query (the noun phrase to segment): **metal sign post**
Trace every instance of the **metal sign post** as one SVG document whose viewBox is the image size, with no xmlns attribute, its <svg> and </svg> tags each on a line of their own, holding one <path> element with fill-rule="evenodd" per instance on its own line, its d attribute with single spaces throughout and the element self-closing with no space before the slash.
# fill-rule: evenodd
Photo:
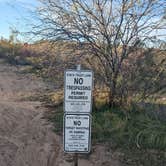
<svg viewBox="0 0 166 166">
<path fill-rule="evenodd" d="M 77 65 L 77 70 L 66 70 L 65 72 L 65 76 L 64 80 L 65 84 L 64 91 L 64 113 L 65 111 L 64 118 L 64 133 L 63 131 L 64 152 L 69 153 L 74 153 L 73 159 L 74 161 L 74 166 L 78 166 L 78 153 L 88 153 L 90 152 L 91 140 L 91 116 L 90 114 L 92 106 L 92 100 L 93 78 L 93 72 L 89 70 L 81 70 L 81 65 Z"/>
<path fill-rule="evenodd" d="M 75 153 L 73 158 L 74 162 L 74 166 L 78 166 L 78 153 Z"/>
<path fill-rule="evenodd" d="M 78 153 L 75 153 L 74 156 L 74 166 L 78 166 Z M 77 70 L 81 70 L 81 65 L 77 65 Z"/>
</svg>

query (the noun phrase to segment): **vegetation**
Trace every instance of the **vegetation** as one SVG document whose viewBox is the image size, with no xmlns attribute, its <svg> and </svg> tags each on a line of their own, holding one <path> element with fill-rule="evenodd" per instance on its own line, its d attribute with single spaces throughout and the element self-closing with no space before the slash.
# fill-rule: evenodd
<svg viewBox="0 0 166 166">
<path fill-rule="evenodd" d="M 2 38 L 1 37 L 0 44 L 0 57 L 3 58 L 9 63 L 13 65 L 23 65 L 30 64 L 24 55 L 22 51 L 23 51 L 22 48 L 23 48 L 23 44 L 17 40 L 16 39 L 14 35 L 15 34 L 11 34 L 9 40 Z"/>
<path fill-rule="evenodd" d="M 129 110 L 127 113 L 125 111 L 121 111 L 121 109 L 120 108 L 115 110 L 116 109 L 110 110 L 107 106 L 107 110 L 105 106 L 104 108 L 104 112 L 102 111 L 93 111 L 92 116 L 93 120 L 92 121 L 92 142 L 95 143 L 103 143 L 110 142 L 114 143 L 116 147 L 132 148 L 145 149 L 158 149 L 162 150 L 166 149 L 166 124 L 165 120 L 159 120 L 161 119 L 157 116 L 155 112 L 154 112 L 150 114 L 148 112 L 144 111 Z M 53 123 L 55 126 L 55 131 L 60 134 L 62 134 L 63 124 L 63 110 L 62 105 L 56 108 L 56 111 L 52 111 L 48 117 Z"/>
<path fill-rule="evenodd" d="M 166 136 L 165 132 L 166 132 L 165 122 L 162 122 L 153 117 L 151 117 L 144 112 L 128 113 L 127 117 L 123 115 L 125 113 L 121 112 L 118 113 L 107 111 L 103 113 L 99 112 L 94 114 L 93 119 L 94 120 L 93 124 L 94 130 L 93 135 L 94 139 L 97 139 L 97 141 L 105 141 L 112 140 L 116 143 L 121 146 L 125 146 L 130 147 L 135 146 L 139 148 L 165 149 L 166 147 Z"/>
<path fill-rule="evenodd" d="M 111 109 L 107 106 L 108 107 L 104 106 L 98 110 L 93 110 L 92 117 L 92 145 L 99 144 L 106 144 L 108 148 L 114 151 L 119 151 L 124 154 L 120 158 L 123 164 L 134 166 L 143 165 L 148 166 L 152 165 L 157 166 L 159 165 L 164 166 L 166 159 L 165 153 L 166 145 L 166 124 L 165 117 L 161 120 L 157 114 L 151 110 L 150 112 L 134 107 L 127 111 L 123 110 L 122 112 L 122 108 Z M 51 112 L 49 111 L 46 115 L 50 121 L 54 123 L 54 131 L 58 134 L 62 135 L 63 127 L 63 108 L 61 104 L 60 106 L 52 108 Z"/>
<path fill-rule="evenodd" d="M 158 40 L 154 30 L 163 28 L 163 22 L 165 21 L 163 4 L 163 0 L 144 0 L 140 1 L 136 0 L 130 1 L 125 0 L 121 1 L 93 0 L 95 1 L 70 0 L 57 1 L 49 0 L 43 1 L 43 7 L 38 10 L 38 16 L 43 26 L 35 26 L 31 33 L 42 36 L 42 40 L 36 42 L 32 44 L 25 43 L 25 44 L 20 43 L 12 33 L 10 40 L 0 39 L 0 57 L 4 58 L 10 63 L 16 65 L 27 65 L 26 72 L 32 72 L 40 76 L 45 80 L 51 81 L 55 86 L 55 92 L 49 92 L 39 98 L 45 102 L 45 106 L 53 110 L 45 114 L 53 123 L 55 127 L 54 131 L 59 134 L 62 134 L 63 128 L 63 73 L 66 68 L 75 68 L 75 64 L 80 63 L 84 69 L 93 69 L 95 77 L 95 86 L 93 94 L 93 113 L 92 128 L 92 143 L 107 143 L 116 148 L 121 148 L 122 152 L 126 150 L 128 154 L 134 152 L 140 154 L 140 161 L 133 161 L 138 165 L 148 165 L 148 161 L 142 156 L 146 153 L 145 157 L 150 156 L 151 165 L 164 165 L 166 144 L 166 69 L 166 58 L 165 41 Z M 153 156 L 153 152 L 162 158 L 161 162 Z M 126 160 L 127 165 L 135 165 Z M 64 3 L 68 3 L 67 7 Z M 56 17 L 53 13 L 57 13 Z M 129 154 L 133 157 L 134 154 Z"/>
<path fill-rule="evenodd" d="M 46 1 L 41 1 L 42 7 L 37 10 L 39 25 L 34 25 L 31 33 L 45 40 L 56 41 L 73 41 L 85 46 L 89 53 L 89 57 L 90 61 L 96 60 L 103 82 L 109 89 L 108 104 L 111 106 L 117 105 L 117 101 L 121 101 L 127 96 L 129 87 L 126 83 L 126 71 L 131 70 L 132 63 L 128 65 L 125 64 L 131 57 L 135 57 L 141 51 L 141 56 L 146 56 L 149 50 L 144 48 L 157 38 L 156 30 L 161 29 L 165 27 L 164 20 L 165 9 L 163 4 L 163 0 L 123 0 L 119 1 L 113 0 L 92 0 L 88 1 L 76 0 L 64 0 L 60 1 L 48 0 Z"/>
<path fill-rule="evenodd" d="M 165 92 L 165 82 L 165 74 L 166 72 L 164 67 L 165 63 L 165 52 L 155 52 L 155 49 L 148 49 L 147 56 L 135 56 L 135 59 L 130 58 L 128 62 L 132 61 L 133 66 L 129 67 L 132 69 L 128 75 L 126 75 L 126 83 L 130 89 L 128 89 L 129 97 L 124 99 L 128 102 L 115 108 L 110 108 L 108 104 L 109 96 L 109 88 L 106 86 L 101 86 L 102 82 L 96 84 L 94 92 L 93 119 L 92 132 L 93 142 L 107 142 L 114 141 L 119 146 L 125 146 L 141 148 L 163 149 L 166 148 L 166 142 L 165 105 L 164 100 L 162 102 L 162 95 L 164 99 Z M 45 105 L 49 107 L 57 107 L 58 110 L 49 117 L 54 123 L 56 132 L 61 133 L 63 126 L 63 112 L 62 108 L 63 98 L 63 70 L 61 75 L 59 69 L 67 67 L 74 67 L 73 58 L 71 55 L 66 61 L 66 57 L 71 51 L 71 47 L 76 44 L 70 44 L 61 42 L 60 44 L 54 45 L 54 50 L 58 49 L 61 54 L 58 58 L 51 52 L 46 53 L 48 46 L 46 41 L 26 46 L 20 43 L 12 43 L 2 38 L 0 48 L 1 48 L 0 53 L 1 57 L 7 59 L 9 63 L 20 65 L 22 60 L 24 65 L 28 63 L 28 70 L 57 83 L 56 92 L 50 92 L 41 98 L 41 100 L 45 101 Z M 84 63 L 84 67 L 90 67 L 88 59 L 81 57 Z M 97 77 L 94 79 L 99 79 L 98 71 L 96 66 L 93 66 Z M 14 54 L 11 54 L 13 48 L 15 48 Z M 52 79 L 55 74 L 59 76 Z M 133 100 L 129 100 L 131 96 Z M 156 97 L 159 100 L 155 100 Z"/>
</svg>

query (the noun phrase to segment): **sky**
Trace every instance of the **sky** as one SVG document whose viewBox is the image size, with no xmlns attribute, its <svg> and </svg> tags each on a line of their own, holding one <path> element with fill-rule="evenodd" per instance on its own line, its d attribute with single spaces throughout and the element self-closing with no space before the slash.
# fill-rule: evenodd
<svg viewBox="0 0 166 166">
<path fill-rule="evenodd" d="M 38 0 L 0 0 L 0 37 L 4 37 L 4 38 L 8 39 L 11 33 L 11 28 L 19 30 L 21 32 L 29 31 L 28 30 L 26 24 L 32 23 L 30 22 L 34 19 L 32 19 L 33 16 L 32 11 L 34 11 L 36 7 L 40 6 L 40 4 Z M 20 35 L 19 40 L 24 41 L 27 39 Z M 165 34 L 165 28 L 164 30 L 160 30 L 159 34 Z M 161 38 L 165 40 L 165 37 L 161 37 Z M 162 0 L 164 5 L 164 1 L 166 0 Z"/>
<path fill-rule="evenodd" d="M 7 39 L 9 38 L 11 32 L 11 28 L 15 29 L 15 28 L 20 30 L 18 31 L 26 31 L 26 27 L 27 19 L 30 18 L 31 13 L 30 12 L 35 9 L 38 5 L 38 1 L 36 0 L 0 0 L 0 37 L 3 37 Z"/>
</svg>

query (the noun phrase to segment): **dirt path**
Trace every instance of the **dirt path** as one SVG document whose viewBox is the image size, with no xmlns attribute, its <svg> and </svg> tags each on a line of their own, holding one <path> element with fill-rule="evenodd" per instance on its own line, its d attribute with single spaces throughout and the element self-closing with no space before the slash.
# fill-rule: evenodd
<svg viewBox="0 0 166 166">
<path fill-rule="evenodd" d="M 30 74 L 26 74 L 24 75 L 19 73 L 17 68 L 13 66 L 6 64 L 0 59 L 0 126 L 0 166 L 73 166 L 73 154 L 64 154 L 63 151 L 62 138 L 56 135 L 52 132 L 52 128 L 50 124 L 46 120 L 42 118 L 43 114 L 46 110 L 39 101 L 31 101 L 25 100 L 25 96 L 32 96 L 37 93 L 41 92 L 46 88 L 50 88 L 40 80 Z M 112 153 L 109 148 L 101 146 L 96 146 L 92 148 L 92 155 L 79 155 L 79 166 L 120 166 L 119 160 L 117 159 L 121 153 Z"/>
<path fill-rule="evenodd" d="M 44 109 L 39 101 L 32 102 L 21 100 L 26 95 L 32 95 L 46 87 L 42 81 L 37 79 L 31 75 L 26 75 L 18 74 L 17 68 L 11 66 L 7 64 L 4 64 L 2 60 L 0 60 L 0 166 L 54 166 L 55 164 L 56 153 L 58 153 L 59 146 L 56 139 L 56 135 L 51 131 L 51 127 L 46 121 L 42 119 Z"/>
</svg>

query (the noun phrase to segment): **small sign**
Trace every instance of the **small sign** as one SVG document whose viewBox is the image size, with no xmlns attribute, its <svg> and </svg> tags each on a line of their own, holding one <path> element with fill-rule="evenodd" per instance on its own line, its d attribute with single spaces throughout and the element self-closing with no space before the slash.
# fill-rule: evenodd
<svg viewBox="0 0 166 166">
<path fill-rule="evenodd" d="M 90 152 L 90 148 L 91 130 L 91 116 L 88 114 L 65 114 L 64 117 L 64 151 L 68 153 L 88 153 Z"/>
<path fill-rule="evenodd" d="M 91 111 L 92 103 L 92 98 L 93 80 L 92 82 L 93 75 L 92 71 L 76 70 L 67 70 L 65 73 L 65 93 L 64 104 L 65 112 L 73 112 L 88 113 Z"/>
</svg>

